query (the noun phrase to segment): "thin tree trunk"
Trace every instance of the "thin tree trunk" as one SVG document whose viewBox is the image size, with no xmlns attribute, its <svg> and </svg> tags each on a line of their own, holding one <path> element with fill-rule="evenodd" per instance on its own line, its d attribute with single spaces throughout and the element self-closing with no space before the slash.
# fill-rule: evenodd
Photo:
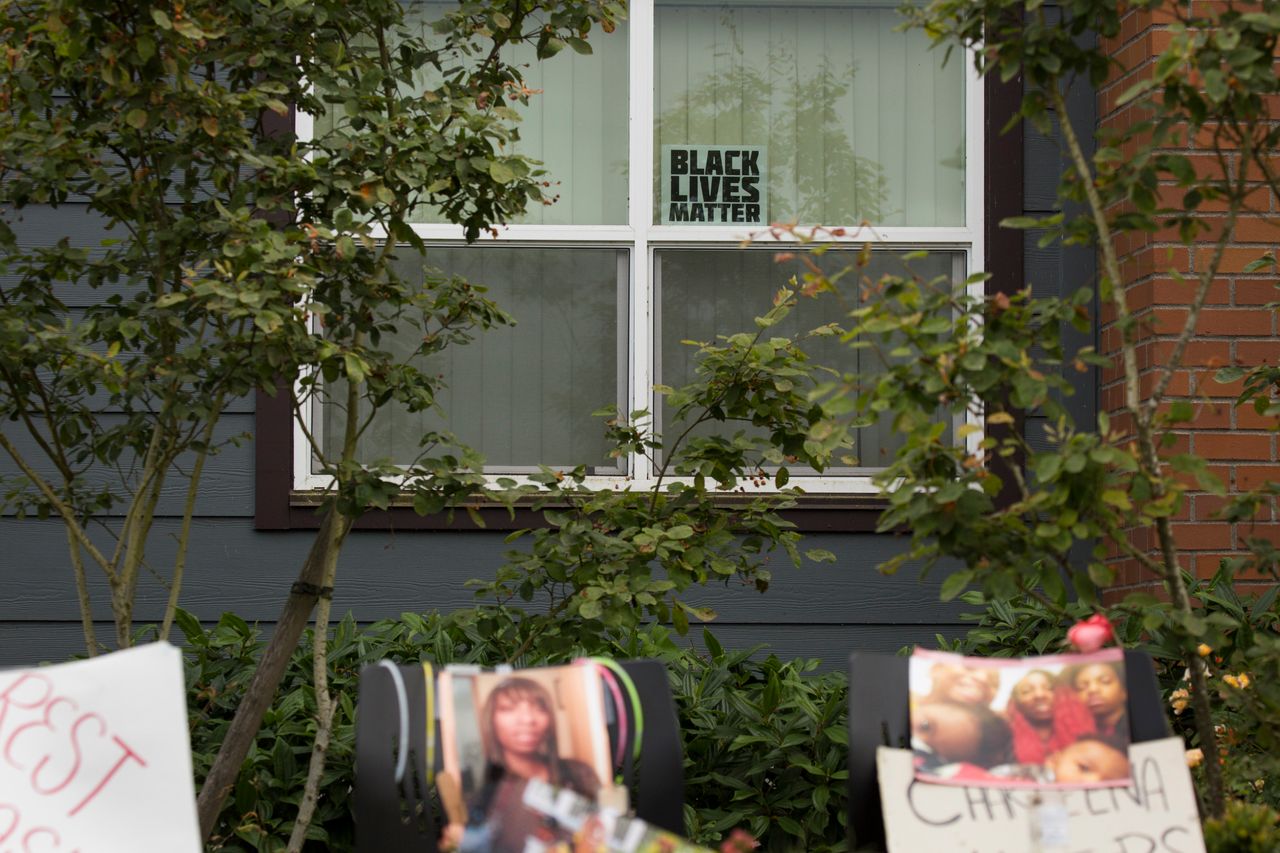
<svg viewBox="0 0 1280 853">
<path fill-rule="evenodd" d="M 332 599 L 327 595 L 320 598 L 317 605 L 313 641 L 313 683 L 316 701 L 317 732 L 311 755 L 307 778 L 298 814 L 287 845 L 287 853 L 301 853 L 318 801 L 320 787 L 332 733 L 332 724 L 337 704 L 329 694 L 327 674 L 327 633 Z M 332 587 L 335 575 L 337 552 L 331 551 L 325 586 Z"/>
<path fill-rule="evenodd" d="M 1131 320 L 1118 259 L 1103 204 L 1092 179 L 1092 173 L 1067 116 L 1066 103 L 1055 84 L 1052 94 L 1055 107 L 1064 118 L 1062 125 L 1063 135 L 1075 168 L 1083 184 L 1096 227 L 1106 275 L 1111 284 L 1111 300 L 1122 332 L 1121 351 L 1125 380 L 1126 407 L 1133 417 L 1133 430 L 1139 449 L 1139 466 L 1150 481 L 1153 499 L 1160 500 L 1167 492 L 1162 463 L 1156 446 L 1152 418 L 1157 400 L 1152 400 L 1150 408 L 1144 407 L 1141 397 L 1140 377 L 1135 346 L 1129 335 Z M 1220 817 L 1225 809 L 1224 787 L 1219 763 L 1217 738 L 1213 726 L 1203 662 L 1198 655 L 1194 638 L 1184 635 L 1180 638 L 1184 660 L 1190 673 L 1193 715 L 1200 744 L 1205 752 L 1205 776 L 1209 816 Z M 1181 568 L 1168 518 L 1159 518 L 1155 525 L 1161 549 L 1162 579 L 1178 611 L 1189 616 L 1193 611 L 1189 595 L 1181 576 Z M 1183 346 L 1193 333 L 1197 313 L 1203 302 L 1199 293 L 1195 310 L 1188 317 L 1189 332 L 1186 328 L 1178 343 Z M 1210 273 L 1200 285 L 1206 290 L 1213 277 Z M 1234 212 L 1228 221 L 1234 222 Z"/>
<path fill-rule="evenodd" d="M 189 544 L 193 516 L 203 470 L 213 438 L 214 429 L 219 419 L 225 397 L 220 392 L 215 399 L 212 409 L 214 415 L 210 418 L 202 436 L 203 448 L 198 452 L 190 475 L 170 587 L 158 640 L 167 641 L 171 631 L 179 602 Z"/>
<path fill-rule="evenodd" d="M 87 584 L 87 578 L 79 541 L 72 532 L 68 530 L 68 542 L 75 582 L 86 650 L 89 657 L 97 656 L 98 646 L 93 619 L 91 600 Z"/>
<path fill-rule="evenodd" d="M 233 787 L 245 758 L 258 733 L 262 721 L 319 597 L 331 556 L 334 560 L 351 525 L 351 519 L 340 515 L 331 507 L 324 516 L 320 530 L 285 603 L 275 630 L 232 721 L 210 771 L 201 788 L 197 804 L 202 836 L 207 839 L 212 831 L 227 796 Z"/>
</svg>

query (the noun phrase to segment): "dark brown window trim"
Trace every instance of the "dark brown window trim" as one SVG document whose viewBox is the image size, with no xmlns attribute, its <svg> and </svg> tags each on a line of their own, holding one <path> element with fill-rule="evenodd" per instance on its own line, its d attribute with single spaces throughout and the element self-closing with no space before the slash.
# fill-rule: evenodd
<svg viewBox="0 0 1280 853">
<path fill-rule="evenodd" d="M 993 274 L 986 284 L 987 294 L 1014 292 L 1024 286 L 1022 232 L 998 228 L 1000 220 L 1023 213 L 1023 132 L 1020 124 L 1001 136 L 999 131 L 1018 108 L 1022 93 L 1021 78 L 1004 83 L 989 75 L 985 83 L 986 112 L 985 143 L 985 223 L 986 269 Z M 315 529 L 319 522 L 313 501 L 305 494 L 292 491 L 293 423 L 288 396 L 282 388 L 274 395 L 259 391 L 256 398 L 255 491 L 255 528 L 261 530 Z M 815 495 L 801 497 L 800 506 L 781 514 L 805 532 L 873 533 L 886 502 L 873 496 Z M 367 513 L 355 527 L 364 530 L 466 531 L 479 529 L 466 511 L 422 517 L 406 506 Z M 513 519 L 503 507 L 483 506 L 477 508 L 487 530 L 499 531 L 542 526 L 541 514 L 527 507 L 517 508 Z M 293 113 L 286 117 L 269 116 L 263 121 L 269 133 L 291 133 Z"/>
<path fill-rule="evenodd" d="M 1022 75 L 1002 83 L 996 73 L 985 77 L 985 219 L 984 228 L 986 269 L 992 274 L 986 283 L 986 294 L 991 297 L 999 293 L 1011 295 L 1025 287 L 1023 231 L 1000 227 L 999 223 L 1006 218 L 1022 216 L 1025 208 L 1023 124 L 1019 122 L 1003 135 L 1000 131 L 1019 110 L 1023 93 Z M 999 505 L 1007 505 L 1017 499 L 1016 481 L 1008 472 L 1009 464 L 1022 466 L 1021 458 L 1009 459 L 997 458 L 992 461 L 991 469 L 1006 484 L 996 499 Z M 1017 415 L 1013 424 L 986 424 L 987 435 L 997 438 L 1024 433 L 1023 417 Z"/>
</svg>

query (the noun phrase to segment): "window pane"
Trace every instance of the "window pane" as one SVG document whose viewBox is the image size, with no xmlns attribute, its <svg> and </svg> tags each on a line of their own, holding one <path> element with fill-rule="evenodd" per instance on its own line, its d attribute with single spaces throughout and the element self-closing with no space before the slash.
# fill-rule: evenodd
<svg viewBox="0 0 1280 853">
<path fill-rule="evenodd" d="M 539 224 L 627 224 L 627 174 L 629 103 L 629 43 L 626 22 L 621 20 L 613 34 L 596 28 L 588 35 L 593 55 L 582 55 L 567 47 L 550 60 L 538 61 L 532 46 L 505 49 L 503 58 L 521 69 L 526 87 L 534 91 L 527 106 L 514 102 L 509 103 L 521 116 L 516 152 L 542 162 L 551 186 L 544 189 L 549 198 L 558 197 L 552 205 L 531 204 L 525 214 L 512 222 Z M 457 2 L 416 2 L 406 9 L 406 19 L 428 35 L 431 22 L 458 8 Z M 341 105 L 333 105 L 331 114 L 315 123 L 317 135 L 329 131 L 341 118 Z M 423 205 L 412 219 L 423 223 L 444 221 L 435 207 Z M 421 90 L 438 85 L 438 72 L 423 73 Z"/>
<path fill-rule="evenodd" d="M 727 249 L 683 248 L 655 251 L 661 310 L 658 383 L 678 387 L 694 381 L 696 348 L 682 341 L 716 341 L 716 336 L 755 331 L 754 318 L 767 312 L 778 289 L 804 270 L 799 261 L 775 263 L 776 248 Z M 801 300 L 795 311 L 767 333 L 779 336 L 793 336 L 837 320 L 856 308 L 857 290 L 850 275 L 840 293 L 847 302 L 837 312 L 832 296 Z M 814 364 L 850 371 L 875 369 L 874 355 L 850 347 L 831 337 L 819 337 L 808 342 L 804 348 Z M 886 423 L 858 430 L 852 453 L 859 468 L 884 468 L 901 442 Z M 911 261 L 910 272 L 925 279 L 957 275 L 958 254 L 939 252 Z M 874 280 L 891 273 L 904 274 L 903 252 L 875 251 L 862 274 Z M 854 265 L 859 246 L 833 250 L 811 258 L 830 275 Z M 674 435 L 670 411 L 659 411 L 664 434 Z M 715 431 L 728 436 L 745 425 L 736 424 Z"/>
<path fill-rule="evenodd" d="M 428 430 L 448 430 L 486 456 L 488 470 L 515 472 L 533 470 L 540 464 L 568 467 L 584 463 L 602 472 L 620 473 L 619 462 L 608 458 L 601 420 L 590 415 L 607 404 L 620 404 L 626 381 L 619 375 L 625 359 L 619 357 L 628 283 L 629 253 L 617 248 L 535 248 L 511 246 L 430 247 L 429 265 L 489 289 L 488 296 L 516 320 L 517 326 L 491 329 L 466 346 L 455 347 L 427 360 L 422 369 L 443 375 L 449 387 L 437 398 L 442 412 L 407 413 L 388 409 L 361 438 L 360 459 L 368 461 L 388 457 L 403 464 L 418 456 L 420 436 Z M 323 435 L 328 451 L 334 452 L 340 420 L 327 408 L 323 413 Z M 410 255 L 400 262 L 405 276 L 421 266 L 420 259 Z"/>
<path fill-rule="evenodd" d="M 767 204 L 763 221 L 793 221 L 807 224 L 850 225 L 866 221 L 876 225 L 946 226 L 964 224 L 964 61 L 957 55 L 943 68 L 944 51 L 928 49 L 928 39 L 921 31 L 895 32 L 903 19 L 892 3 L 879 8 L 848 0 L 784 2 L 657 0 L 655 47 L 655 155 L 661 158 L 663 145 L 734 145 L 763 147 L 767 163 Z M 660 221 L 667 188 L 660 186 L 661 162 L 655 167 L 655 223 Z"/>
</svg>

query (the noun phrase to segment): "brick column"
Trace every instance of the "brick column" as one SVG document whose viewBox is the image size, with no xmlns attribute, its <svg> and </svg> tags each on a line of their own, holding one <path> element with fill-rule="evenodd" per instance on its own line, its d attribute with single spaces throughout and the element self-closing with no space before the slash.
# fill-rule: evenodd
<svg viewBox="0 0 1280 853">
<path fill-rule="evenodd" d="M 1264 306 L 1280 300 L 1275 270 L 1245 275 L 1243 268 L 1266 251 L 1275 251 L 1280 238 L 1277 201 L 1261 186 L 1250 202 L 1251 213 L 1237 222 L 1237 243 L 1229 247 L 1180 368 L 1169 387 L 1169 395 L 1193 402 L 1194 420 L 1179 427 L 1172 452 L 1190 451 L 1205 459 L 1231 492 L 1250 490 L 1267 480 L 1280 480 L 1277 437 L 1251 407 L 1232 406 L 1241 384 L 1221 385 L 1212 378 L 1218 368 L 1233 364 L 1249 367 L 1280 361 L 1280 344 L 1275 313 Z M 1183 327 L 1197 282 L 1175 279 L 1173 272 L 1193 273 L 1207 264 L 1213 248 L 1208 244 L 1187 249 L 1172 229 L 1152 234 L 1124 234 L 1116 239 L 1129 306 L 1139 324 L 1139 359 L 1143 394 L 1149 394 Z M 1132 106 L 1116 107 L 1118 97 L 1145 74 L 1172 39 L 1167 25 L 1174 20 L 1167 7 L 1149 12 L 1128 12 L 1118 38 L 1103 41 L 1103 46 L 1121 65 L 1097 94 L 1100 128 L 1123 133 L 1139 119 Z M 1280 527 L 1274 506 L 1263 511 L 1253 524 L 1231 524 L 1214 518 L 1224 499 L 1195 491 L 1188 496 L 1173 524 L 1183 566 L 1204 578 L 1214 573 L 1223 557 L 1238 553 L 1247 536 L 1268 535 L 1280 539 Z M 1125 429 L 1123 376 L 1118 357 L 1120 334 L 1113 311 L 1104 303 L 1100 319 L 1100 350 L 1116 358 L 1115 366 L 1102 372 L 1099 407 L 1112 415 L 1115 427 Z M 1116 592 L 1156 584 L 1152 574 L 1114 549 L 1110 556 L 1117 571 Z M 1199 170 L 1217 168 L 1203 140 L 1191 139 L 1185 150 Z M 1153 529 L 1132 531 L 1131 541 L 1141 549 L 1157 552 Z M 1183 190 L 1173 186 L 1161 187 L 1161 205 L 1181 209 Z M 1200 209 L 1208 220 L 1222 220 L 1223 205 L 1203 204 Z"/>
</svg>

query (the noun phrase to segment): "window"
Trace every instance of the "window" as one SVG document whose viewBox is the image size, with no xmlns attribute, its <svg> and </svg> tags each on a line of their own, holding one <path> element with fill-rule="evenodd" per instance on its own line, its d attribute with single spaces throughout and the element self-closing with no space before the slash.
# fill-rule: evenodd
<svg viewBox="0 0 1280 853">
<path fill-rule="evenodd" d="M 594 410 L 612 402 L 621 410 L 650 409 L 660 426 L 664 417 L 654 384 L 682 385 L 692 377 L 691 352 L 681 341 L 747 330 L 794 269 L 773 262 L 776 242 L 740 249 L 741 239 L 775 221 L 848 228 L 848 248 L 875 243 L 873 273 L 899 269 L 907 251 L 930 250 L 913 268 L 922 274 L 962 276 L 977 271 L 982 255 L 982 86 L 965 61 L 930 49 L 923 33 L 897 31 L 896 3 L 864 0 L 631 0 L 630 18 L 612 34 L 592 33 L 590 57 L 566 50 L 549 61 L 527 63 L 527 86 L 542 91 L 523 112 L 521 152 L 543 161 L 560 198 L 468 247 L 459 228 L 439 223 L 426 208 L 416 229 L 429 242 L 429 264 L 484 285 L 520 325 L 488 334 L 438 367 L 450 383 L 442 417 L 393 413 L 363 438 L 374 457 L 410 453 L 425 425 L 444 426 L 484 453 L 494 474 L 525 474 L 539 465 L 589 465 L 598 486 L 626 477 L 642 482 L 652 475 L 644 459 L 609 460 Z M 868 475 L 893 452 L 894 435 L 869 428 L 857 437 L 856 465 L 795 481 L 815 492 L 871 492 Z M 303 451 L 295 460 L 294 485 L 301 490 L 321 485 Z M 796 313 L 795 330 L 826 322 L 817 303 Z M 837 345 L 817 361 L 850 366 L 857 354 Z M 849 254 L 838 247 L 822 257 L 834 270 L 850 263 Z M 310 413 L 323 437 L 325 412 Z"/>
</svg>

